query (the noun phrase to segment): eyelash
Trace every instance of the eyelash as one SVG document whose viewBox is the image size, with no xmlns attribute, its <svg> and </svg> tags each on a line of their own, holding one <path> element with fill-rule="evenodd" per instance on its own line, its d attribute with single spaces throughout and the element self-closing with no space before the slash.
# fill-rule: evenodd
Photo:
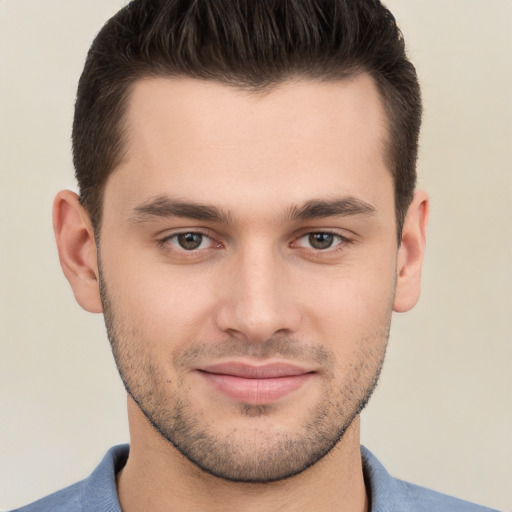
<svg viewBox="0 0 512 512">
<path fill-rule="evenodd" d="M 158 246 L 162 249 L 172 253 L 179 252 L 185 254 L 196 255 L 200 251 L 205 251 L 213 248 L 201 249 L 187 250 L 183 248 L 179 249 L 178 248 L 170 247 L 170 241 L 182 235 L 192 234 L 201 236 L 209 239 L 213 242 L 214 241 L 213 237 L 209 234 L 200 230 L 192 230 L 188 231 L 183 231 L 175 233 L 168 235 L 163 238 L 158 240 Z M 217 242 L 215 248 L 221 247 L 223 245 Z"/>
<path fill-rule="evenodd" d="M 200 253 L 214 249 L 222 248 L 223 244 L 219 242 L 215 243 L 214 239 L 209 233 L 199 230 L 192 230 L 188 231 L 182 231 L 168 235 L 163 238 L 158 240 L 158 248 L 174 254 L 178 252 L 182 255 L 188 255 L 192 257 L 196 256 Z M 336 232 L 327 230 L 319 230 L 317 231 L 308 231 L 295 238 L 293 242 L 290 243 L 290 247 L 298 247 L 317 254 L 328 254 L 342 250 L 348 245 L 353 243 L 353 240 Z M 171 247 L 169 241 L 182 235 L 187 235 L 189 234 L 198 235 L 210 239 L 216 246 L 202 249 L 194 249 L 188 250 L 184 248 Z M 330 235 L 339 241 L 333 246 L 328 247 L 324 249 L 316 249 L 312 247 L 302 247 L 297 245 L 298 241 L 312 235 Z"/>
<path fill-rule="evenodd" d="M 333 237 L 338 240 L 338 243 L 333 242 L 334 245 L 328 247 L 324 249 L 316 249 L 312 247 L 304 247 L 304 249 L 312 251 L 316 253 L 331 253 L 336 251 L 341 250 L 347 245 L 352 243 L 353 241 L 345 236 L 333 231 L 325 230 L 321 230 L 317 231 L 309 231 L 302 234 L 298 237 L 292 242 L 292 246 L 302 239 L 303 239 L 312 235 L 328 235 Z"/>
</svg>

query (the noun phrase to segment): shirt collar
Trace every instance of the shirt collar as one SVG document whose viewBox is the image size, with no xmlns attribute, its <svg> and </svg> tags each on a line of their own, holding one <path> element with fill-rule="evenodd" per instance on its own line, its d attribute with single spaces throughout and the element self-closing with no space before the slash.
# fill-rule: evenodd
<svg viewBox="0 0 512 512">
<path fill-rule="evenodd" d="M 121 512 L 116 485 L 116 474 L 125 466 L 129 452 L 129 445 L 125 444 L 113 447 L 108 451 L 99 465 L 86 481 L 82 491 L 81 499 L 87 510 L 101 510 L 107 512 Z M 397 480 L 391 476 L 372 453 L 364 447 L 361 448 L 364 475 L 371 506 L 371 512 L 398 512 L 403 509 L 404 499 L 403 492 Z"/>
</svg>

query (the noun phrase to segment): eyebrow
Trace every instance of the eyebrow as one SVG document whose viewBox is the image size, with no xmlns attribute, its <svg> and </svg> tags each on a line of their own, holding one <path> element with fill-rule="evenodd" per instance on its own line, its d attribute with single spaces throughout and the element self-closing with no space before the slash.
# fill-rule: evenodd
<svg viewBox="0 0 512 512">
<path fill-rule="evenodd" d="M 290 218 L 294 220 L 308 220 L 338 216 L 373 215 L 376 213 L 375 207 L 368 203 L 360 199 L 351 196 L 339 199 L 329 200 L 312 200 L 307 202 L 299 208 L 293 207 L 289 213 Z"/>
<path fill-rule="evenodd" d="M 159 196 L 134 208 L 132 217 L 135 222 L 143 222 L 158 218 L 180 217 L 193 219 L 202 221 L 217 222 L 228 224 L 231 222 L 230 216 L 214 206 L 197 204 L 197 203 L 174 200 L 166 196 Z"/>
<path fill-rule="evenodd" d="M 167 196 L 158 196 L 138 206 L 133 209 L 132 218 L 133 222 L 143 222 L 161 218 L 176 217 L 227 224 L 233 224 L 233 219 L 231 215 L 212 205 L 206 205 L 185 201 L 175 200 Z M 295 221 L 300 221 L 339 216 L 372 215 L 376 213 L 375 207 L 360 199 L 351 196 L 343 198 L 330 200 L 311 200 L 298 207 L 291 207 L 285 217 Z"/>
</svg>

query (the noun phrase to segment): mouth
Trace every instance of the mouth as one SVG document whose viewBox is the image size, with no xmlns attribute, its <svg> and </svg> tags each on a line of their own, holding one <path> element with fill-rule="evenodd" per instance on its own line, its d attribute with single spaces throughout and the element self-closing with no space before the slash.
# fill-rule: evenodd
<svg viewBox="0 0 512 512">
<path fill-rule="evenodd" d="M 299 389 L 316 374 L 313 370 L 288 363 L 269 363 L 261 365 L 254 365 L 235 362 L 228 362 L 204 367 L 197 370 L 203 379 L 217 391 L 240 403 L 254 405 L 261 405 L 273 403 Z"/>
</svg>

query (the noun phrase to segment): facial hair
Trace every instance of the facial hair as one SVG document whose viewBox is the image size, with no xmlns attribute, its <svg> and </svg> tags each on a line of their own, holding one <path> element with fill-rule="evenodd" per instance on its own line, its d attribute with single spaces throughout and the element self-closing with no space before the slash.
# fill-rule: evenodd
<svg viewBox="0 0 512 512">
<path fill-rule="evenodd" d="M 350 366 L 343 366 L 342 375 L 333 355 L 323 347 L 309 344 L 287 336 L 274 336 L 262 343 L 251 343 L 230 337 L 219 343 L 192 342 L 165 361 L 158 360 L 148 348 L 146 337 L 134 318 L 121 318 L 107 289 L 100 266 L 100 289 L 106 328 L 116 364 L 125 388 L 156 431 L 192 463 L 209 474 L 232 482 L 267 483 L 282 480 L 301 473 L 327 455 L 338 443 L 355 418 L 366 406 L 378 382 L 385 354 L 389 332 L 391 314 L 373 333 L 358 341 L 356 354 L 352 357 Z M 291 361 L 311 361 L 322 369 L 322 393 L 315 405 L 311 407 L 301 425 L 290 431 L 273 425 L 272 416 L 277 406 L 273 404 L 263 405 L 235 404 L 233 413 L 246 417 L 251 426 L 245 432 L 234 427 L 221 433 L 212 428 L 212 422 L 193 400 L 185 379 L 186 372 L 197 360 L 214 360 L 225 357 L 249 357 L 263 360 L 278 357 Z M 265 424 L 251 425 L 251 419 L 268 419 Z M 174 368 L 172 379 L 167 374 L 169 363 Z"/>
</svg>

